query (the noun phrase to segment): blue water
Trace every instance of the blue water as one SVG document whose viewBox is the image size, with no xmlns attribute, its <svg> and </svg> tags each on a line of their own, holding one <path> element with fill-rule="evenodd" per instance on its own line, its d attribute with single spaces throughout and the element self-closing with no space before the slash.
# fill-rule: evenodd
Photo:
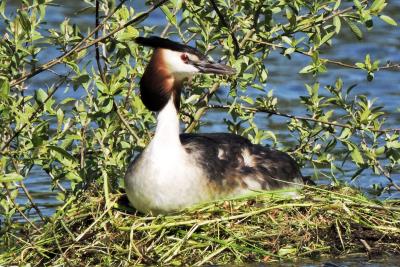
<svg viewBox="0 0 400 267">
<path fill-rule="evenodd" d="M 371 99 L 376 98 L 375 104 L 382 107 L 386 114 L 387 122 L 386 128 L 400 128 L 400 76 L 398 71 L 381 71 L 375 74 L 374 82 L 367 82 L 364 72 L 358 70 L 339 68 L 334 65 L 328 65 L 329 72 L 320 76 L 318 80 L 322 87 L 329 84 L 333 84 L 337 77 L 341 77 L 347 87 L 352 84 L 358 84 L 353 94 L 365 94 Z M 369 53 L 373 59 L 378 59 L 382 62 L 389 60 L 393 62 L 400 62 L 400 32 L 398 27 L 391 27 L 376 19 L 373 30 L 364 34 L 365 38 L 361 41 L 357 41 L 348 30 L 334 40 L 333 46 L 324 50 L 322 56 L 334 60 L 346 62 L 363 62 L 364 55 Z M 304 83 L 313 83 L 315 78 L 310 75 L 302 75 L 298 74 L 299 69 L 311 60 L 303 55 L 293 55 L 291 60 L 284 57 L 276 49 L 265 62 L 269 71 L 269 79 L 266 85 L 267 90 L 272 89 L 278 98 L 278 107 L 281 112 L 299 115 L 306 115 L 304 110 L 299 106 L 299 96 L 307 95 Z M 88 26 L 94 27 L 94 20 L 93 13 L 88 12 L 77 15 L 77 11 L 81 10 L 87 5 L 82 1 L 54 1 L 59 6 L 49 7 L 46 16 L 47 28 L 57 27 L 67 16 L 82 29 Z M 45 215 L 51 215 L 54 211 L 54 207 L 60 202 L 56 200 L 57 192 L 52 189 L 50 179 L 40 168 L 33 168 L 25 182 L 36 202 Z M 281 140 L 286 140 L 289 144 L 293 139 L 285 126 L 289 119 L 273 116 L 268 118 L 261 114 L 256 116 L 258 125 L 264 129 L 269 129 L 275 132 Z M 209 112 L 202 120 L 207 123 L 200 130 L 206 132 L 227 131 L 226 126 L 221 118 L 227 115 L 222 112 Z M 370 184 L 382 181 L 382 177 L 375 176 L 370 172 L 366 171 L 352 184 L 367 191 Z M 55 76 L 48 71 L 29 80 L 29 87 L 31 91 L 36 88 L 42 88 L 44 84 L 50 85 Z M 160 32 L 166 23 L 162 12 L 158 9 L 143 23 L 149 25 L 158 25 L 156 31 Z M 386 13 L 400 23 L 400 1 L 391 1 L 390 8 Z M 40 61 L 45 62 L 59 55 L 59 51 L 51 48 L 46 48 L 48 52 L 42 54 Z M 82 92 L 69 91 L 66 96 L 62 89 L 55 96 L 61 99 L 67 96 L 79 97 Z M 8 14 L 15 13 L 16 6 L 20 5 L 20 1 L 10 1 L 7 10 Z M 313 174 L 313 169 L 306 166 L 302 172 L 306 174 Z M 141 11 L 147 8 L 142 4 L 138 8 L 134 2 L 136 10 Z M 249 89 L 246 93 L 254 96 L 258 91 Z M 54 68 L 55 71 L 63 72 L 64 68 L 60 65 Z M 400 182 L 400 173 L 393 175 L 395 181 Z M 400 197 L 398 192 L 385 197 Z M 218 93 L 222 98 L 226 93 L 223 89 Z M 0 20 L 0 33 L 5 29 Z M 322 178 L 319 183 L 330 183 Z M 27 200 L 21 197 L 20 202 L 24 202 Z"/>
</svg>

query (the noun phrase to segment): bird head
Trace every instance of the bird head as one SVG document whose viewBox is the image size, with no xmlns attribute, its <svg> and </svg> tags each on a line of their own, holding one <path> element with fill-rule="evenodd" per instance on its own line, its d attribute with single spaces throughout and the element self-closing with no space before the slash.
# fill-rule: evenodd
<svg viewBox="0 0 400 267">
<path fill-rule="evenodd" d="M 154 48 L 154 51 L 150 61 L 147 66 L 140 82 L 141 98 L 146 107 L 153 111 L 160 111 L 165 105 L 169 101 L 170 97 L 174 97 L 176 108 L 179 109 L 180 92 L 183 85 L 184 81 L 189 80 L 197 73 L 227 75 L 232 75 L 236 73 L 235 69 L 223 64 L 213 62 L 207 59 L 205 55 L 193 47 L 175 42 L 168 39 L 153 36 L 151 37 L 139 37 L 134 40 L 137 44 Z"/>
</svg>

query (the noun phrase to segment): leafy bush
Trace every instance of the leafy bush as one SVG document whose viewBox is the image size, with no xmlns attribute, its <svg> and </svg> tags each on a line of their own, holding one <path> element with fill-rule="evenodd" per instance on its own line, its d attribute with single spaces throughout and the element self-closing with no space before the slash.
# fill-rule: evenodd
<svg viewBox="0 0 400 267">
<path fill-rule="evenodd" d="M 6 12 L 7 2 L 1 0 L 0 11 L 4 27 L 0 42 L 0 208 L 2 222 L 0 232 L 4 234 L 19 226 L 13 223 L 13 217 L 19 214 L 31 223 L 36 218 L 46 220 L 23 182 L 33 168 L 41 168 L 48 174 L 61 201 L 67 202 L 91 185 L 106 197 L 106 206 L 110 206 L 109 193 L 120 190 L 121 180 L 129 162 L 150 140 L 155 120 L 154 115 L 143 106 L 137 91 L 139 79 L 149 57 L 150 51 L 133 43 L 135 37 L 161 33 L 160 35 L 196 45 L 200 50 L 226 62 L 237 69 L 238 74 L 228 81 L 212 76 L 196 77 L 189 86 L 193 89 L 185 91 L 181 117 L 187 133 L 199 130 L 204 115 L 214 109 L 226 110 L 228 118 L 225 122 L 229 131 L 248 137 L 253 143 L 267 142 L 287 150 L 273 132 L 261 129 L 255 122 L 256 113 L 287 117 L 289 121 L 287 128 L 296 140 L 295 150 L 289 151 L 302 165 L 307 164 L 315 168 L 315 177 L 327 175 L 320 170 L 321 166 L 330 168 L 329 179 L 336 183 L 345 162 L 354 169 L 351 179 L 355 179 L 365 170 L 369 169 L 382 177 L 381 185 L 374 186 L 379 191 L 400 188 L 391 177 L 400 162 L 399 129 L 384 129 L 384 112 L 364 95 L 351 96 L 352 88 L 339 78 L 333 85 L 306 84 L 308 95 L 300 98 L 306 115 L 302 117 L 279 112 L 279 99 L 263 88 L 268 79 L 268 66 L 264 61 L 272 53 L 280 52 L 285 58 L 297 54 L 310 58 L 310 65 L 297 67 L 300 73 L 314 75 L 316 80 L 321 73 L 327 72 L 330 63 L 347 68 L 356 68 L 366 73 L 366 79 L 372 81 L 375 72 L 390 69 L 399 69 L 398 65 L 384 64 L 364 54 L 362 62 L 351 64 L 338 62 L 322 57 L 324 47 L 332 45 L 332 40 L 346 28 L 352 31 L 355 39 L 363 39 L 363 28 L 371 29 L 376 18 L 392 25 L 398 24 L 383 12 L 387 4 L 385 0 L 364 1 L 298 0 L 193 1 L 158 1 L 142 12 L 143 5 L 123 0 L 118 4 L 113 1 L 86 1 L 85 12 L 91 12 L 97 19 L 97 27 L 78 28 L 67 17 L 59 27 L 46 29 L 46 13 L 53 2 L 48 0 L 23 0 L 21 6 L 11 16 Z M 168 22 L 162 29 L 143 25 L 150 14 L 160 8 Z M 44 71 L 53 74 L 52 81 L 43 81 L 39 87 L 30 81 L 40 79 Z M 216 92 L 221 86 L 229 86 L 229 93 L 223 97 L 217 97 Z M 49 52 L 58 50 L 59 56 L 47 62 L 43 60 Z M 245 93 L 248 88 L 260 90 L 257 98 L 250 97 Z M 80 98 L 64 97 L 70 91 L 80 91 Z M 28 200 L 25 204 L 17 203 L 18 195 L 25 195 Z M 33 208 L 38 217 L 29 218 L 28 214 Z"/>
</svg>

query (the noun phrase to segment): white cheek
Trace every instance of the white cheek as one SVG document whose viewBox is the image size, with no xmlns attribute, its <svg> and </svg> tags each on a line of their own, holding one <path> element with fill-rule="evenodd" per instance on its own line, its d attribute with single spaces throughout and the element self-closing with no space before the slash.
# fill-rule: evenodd
<svg viewBox="0 0 400 267">
<path fill-rule="evenodd" d="M 165 63 L 167 64 L 168 68 L 171 72 L 184 77 L 189 77 L 200 71 L 195 67 L 189 64 L 184 63 L 182 59 L 181 58 L 181 54 L 182 53 L 169 50 L 165 50 L 164 59 L 165 57 Z"/>
</svg>

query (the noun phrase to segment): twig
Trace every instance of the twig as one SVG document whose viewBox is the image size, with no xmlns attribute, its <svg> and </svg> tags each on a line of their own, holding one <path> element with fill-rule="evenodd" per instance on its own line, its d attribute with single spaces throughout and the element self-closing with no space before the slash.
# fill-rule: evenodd
<svg viewBox="0 0 400 267">
<path fill-rule="evenodd" d="M 319 58 L 323 61 L 331 64 L 349 68 L 356 69 L 361 69 L 361 68 L 352 63 L 345 63 L 340 61 L 323 58 Z M 251 39 L 251 41 L 257 43 L 269 46 L 271 46 L 274 50 L 276 47 L 284 49 L 288 48 L 284 46 L 284 45 L 272 43 L 270 42 Z M 389 62 L 384 66 L 380 67 L 379 70 L 400 70 L 400 64 L 393 64 Z M 310 57 L 312 57 L 312 53 L 302 51 L 296 48 L 294 52 Z"/>
<path fill-rule="evenodd" d="M 234 54 L 236 59 L 238 58 L 240 50 L 240 46 L 236 37 L 232 31 L 229 25 L 222 14 L 214 0 L 210 0 L 211 4 L 213 7 L 213 8 L 217 14 L 221 22 L 228 30 L 231 37 L 233 41 L 234 46 Z"/>
<path fill-rule="evenodd" d="M 121 2 L 112 13 L 111 13 L 103 20 L 101 24 L 98 25 L 93 31 L 88 34 L 88 36 L 83 39 L 71 49 L 60 56 L 54 59 L 49 61 L 30 73 L 26 74 L 10 83 L 10 87 L 13 87 L 34 76 L 60 63 L 67 57 L 76 52 L 77 52 L 78 48 L 82 45 L 101 28 L 103 24 L 120 8 L 121 8 L 123 3 L 127 1 L 128 0 L 122 0 Z"/>
<path fill-rule="evenodd" d="M 271 210 L 288 208 L 299 207 L 309 207 L 318 206 L 314 203 L 310 202 L 306 202 L 304 203 L 291 203 L 279 204 L 274 206 L 270 206 L 263 208 L 253 210 L 248 212 L 235 215 L 205 220 L 201 221 L 197 219 L 189 219 L 191 220 L 172 222 L 173 223 L 166 222 L 160 225 L 155 224 L 151 225 L 147 225 L 140 227 L 135 228 L 138 231 L 145 231 L 160 228 L 169 228 L 178 226 L 191 225 L 198 223 L 200 226 L 212 224 L 220 222 L 225 222 L 249 217 L 264 213 Z M 129 228 L 125 227 L 119 227 L 120 230 L 125 231 L 130 231 L 130 226 Z"/>
<path fill-rule="evenodd" d="M 153 6 L 146 11 L 140 14 L 131 20 L 124 24 L 118 27 L 106 35 L 96 39 L 90 42 L 83 46 L 82 45 L 89 40 L 89 38 L 95 34 L 104 24 L 117 10 L 121 8 L 123 3 L 128 0 L 122 0 L 120 4 L 97 26 L 88 36 L 83 39 L 76 45 L 72 49 L 60 56 L 42 65 L 34 71 L 31 72 L 15 80 L 10 83 L 10 87 L 13 87 L 34 76 L 58 64 L 62 63 L 64 59 L 74 53 L 78 53 L 92 46 L 97 43 L 101 42 L 109 38 L 121 30 L 132 24 L 140 22 L 152 12 L 160 6 L 169 0 L 161 0 L 153 5 Z"/>
<path fill-rule="evenodd" d="M 160 35 L 160 37 L 163 37 L 164 38 L 166 34 L 167 34 L 169 29 L 172 25 L 168 20 L 168 22 L 166 26 L 165 26 Z M 175 6 L 173 14 L 173 16 L 176 16 L 179 10 L 179 5 L 178 5 L 176 6 Z"/>
<path fill-rule="evenodd" d="M 33 200 L 33 199 L 25 185 L 23 181 L 20 181 L 20 186 L 22 189 L 25 195 L 28 199 L 28 200 L 31 204 L 31 205 L 36 211 L 43 222 L 45 222 L 47 221 L 45 217 L 42 214 L 39 208 L 35 203 Z M 14 158 L 11 158 L 12 163 L 14 166 L 14 168 L 18 174 L 21 174 L 20 171 L 18 164 Z M 29 173 L 31 170 L 33 165 L 30 165 L 26 173 Z"/>
<path fill-rule="evenodd" d="M 221 83 L 217 82 L 212 85 L 212 86 L 207 93 L 206 93 L 197 101 L 196 106 L 200 106 L 200 108 L 198 109 L 193 117 L 193 119 L 190 124 L 186 127 L 185 132 L 185 133 L 189 133 L 193 131 L 197 125 L 198 122 L 201 117 L 205 113 L 207 109 L 206 107 L 212 95 L 216 92 L 220 85 L 220 84 Z"/>
<path fill-rule="evenodd" d="M 109 38 L 121 30 L 133 24 L 141 22 L 144 19 L 152 12 L 160 6 L 170 0 L 160 0 L 159 2 L 155 4 L 150 8 L 146 11 L 142 13 L 126 23 L 118 27 L 104 36 L 94 40 L 76 50 L 76 52 L 79 52 L 86 49 L 87 48 L 94 45 L 96 43 L 101 42 Z"/>
<path fill-rule="evenodd" d="M 86 179 L 87 173 L 85 169 L 85 164 L 86 146 L 87 146 L 86 142 L 86 138 L 87 124 L 85 124 L 81 129 L 81 133 L 82 139 L 80 151 L 80 169 L 81 169 L 85 179 Z"/>
<path fill-rule="evenodd" d="M 43 222 L 46 222 L 47 220 L 43 215 L 41 211 L 38 206 L 37 206 L 33 200 L 32 196 L 30 195 L 29 190 L 28 190 L 23 182 L 24 181 L 20 181 L 20 185 L 24 192 L 24 193 L 28 199 L 32 206 L 36 211 L 39 216 Z"/>
<path fill-rule="evenodd" d="M 20 208 L 16 202 L 10 197 L 11 194 L 6 183 L 2 183 L 2 184 L 6 190 L 7 194 L 7 198 L 11 201 L 13 205 L 18 211 L 25 220 L 38 231 L 40 231 L 40 229 L 30 220 L 29 219 Z"/>
<path fill-rule="evenodd" d="M 102 217 L 108 213 L 116 202 L 116 200 L 115 200 L 111 203 L 110 203 L 101 215 L 88 227 L 78 236 L 76 237 L 75 242 L 79 242 L 91 229 L 93 227 L 102 219 Z"/>
<path fill-rule="evenodd" d="M 372 249 L 368 243 L 363 239 L 360 239 L 360 241 L 366 249 L 369 254 L 372 250 Z"/>
<path fill-rule="evenodd" d="M 335 17 L 349 12 L 354 10 L 352 6 L 351 7 L 345 8 L 345 9 L 332 12 L 332 14 L 319 21 L 318 21 L 314 24 L 309 25 L 305 25 L 305 27 L 301 29 L 298 29 L 299 32 L 307 30 L 307 29 L 315 26 L 320 25 L 331 19 Z M 272 42 L 279 39 L 283 36 L 287 36 L 291 34 L 293 34 L 293 32 L 287 31 L 282 34 L 276 36 L 267 40 L 270 42 Z M 297 17 L 296 24 L 301 20 L 307 18 L 305 19 L 309 19 L 313 17 L 314 16 L 310 16 L 304 15 L 302 16 Z M 290 22 L 280 26 L 281 30 L 286 28 L 290 26 Z M 369 0 L 365 0 L 360 3 L 361 4 L 366 4 Z M 320 13 L 315 16 L 320 16 Z"/>
<path fill-rule="evenodd" d="M 315 24 L 313 24 L 302 29 L 297 30 L 299 31 L 304 31 L 308 28 L 315 26 L 317 24 L 321 24 L 335 17 L 349 12 L 353 10 L 353 7 L 349 7 L 342 10 L 339 10 L 335 12 L 332 12 L 332 14 L 319 21 Z M 291 32 L 286 32 L 282 34 L 269 39 L 266 41 L 252 40 L 252 41 L 268 45 L 274 47 L 287 48 L 283 46 L 278 44 L 274 44 L 273 42 L 279 39 L 283 36 L 287 36 Z M 325 62 L 345 67 L 356 69 L 362 69 L 353 64 L 349 64 L 338 61 L 326 59 L 321 59 L 325 61 Z M 380 67 L 381 70 L 400 70 L 400 64 L 393 64 L 387 63 L 387 65 L 385 66 Z M 297 49 L 296 48 L 295 52 L 300 53 L 307 56 L 311 56 L 311 54 Z M 288 23 L 282 26 L 280 27 L 283 28 L 290 26 L 290 23 Z M 369 0 L 365 0 L 360 3 L 361 4 L 367 4 Z M 301 16 L 297 18 L 300 20 L 304 18 L 307 18 L 307 16 Z"/>
<path fill-rule="evenodd" d="M 140 139 L 138 135 L 135 132 L 130 126 L 128 122 L 125 119 L 121 113 L 120 113 L 118 105 L 117 105 L 114 100 L 113 104 L 114 108 L 114 109 L 118 116 L 121 121 L 128 130 L 133 137 L 134 135 L 134 137 L 139 144 Z"/>
<path fill-rule="evenodd" d="M 100 58 L 100 52 L 98 43 L 96 43 L 95 46 L 96 61 L 97 65 L 100 74 L 101 80 L 104 82 L 102 83 L 106 83 L 106 79 L 101 65 Z M 99 26 L 99 1 L 101 0 L 96 0 L 95 24 L 95 28 L 98 28 Z M 96 31 L 95 34 L 95 39 L 98 39 L 99 31 Z"/>
<path fill-rule="evenodd" d="M 132 73 L 130 79 L 131 81 L 128 88 L 126 96 L 124 102 L 123 107 L 124 105 L 124 109 L 127 109 L 129 100 L 132 93 L 134 89 L 134 82 L 133 82 L 135 77 L 134 76 Z"/>
<path fill-rule="evenodd" d="M 391 186 L 395 187 L 399 192 L 400 190 L 400 186 L 396 184 L 390 176 L 390 173 L 389 173 L 383 169 L 383 167 L 379 164 L 376 165 L 379 170 L 380 171 L 381 171 L 384 176 L 388 179 L 391 184 Z"/>
<path fill-rule="evenodd" d="M 254 107 L 250 107 L 241 105 L 240 108 L 250 111 L 255 112 L 261 112 L 288 118 L 306 121 L 311 121 L 319 123 L 336 127 L 352 129 L 354 126 L 349 125 L 335 122 L 324 121 L 309 117 L 299 116 L 294 115 L 280 112 L 272 110 Z M 400 128 L 386 129 L 379 129 L 365 128 L 369 130 L 372 132 L 384 133 L 393 132 L 400 132 Z M 232 107 L 228 105 L 208 105 L 207 107 L 210 109 L 231 109 Z M 355 127 L 357 129 L 361 130 L 365 130 L 365 129 L 359 128 L 360 127 Z"/>
</svg>

